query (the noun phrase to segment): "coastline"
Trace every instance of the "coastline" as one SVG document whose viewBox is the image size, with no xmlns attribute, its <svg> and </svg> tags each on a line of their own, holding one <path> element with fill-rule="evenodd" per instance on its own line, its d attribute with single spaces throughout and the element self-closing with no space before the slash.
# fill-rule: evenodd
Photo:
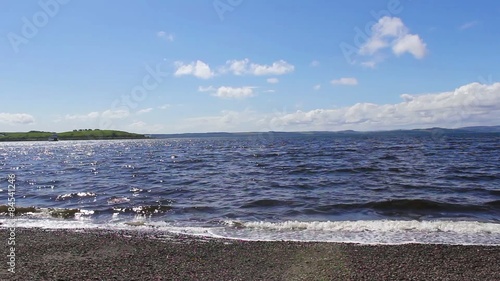
<svg viewBox="0 0 500 281">
<path fill-rule="evenodd" d="M 65 132 L 59 132 L 61 133 L 39 131 L 19 132 L 0 132 L 0 142 L 8 142 L 31 141 L 49 141 L 82 140 L 116 140 L 139 139 L 149 139 L 146 135 L 127 132 L 124 131 L 112 130 L 87 129 L 83 130 L 82 129 Z"/>
<path fill-rule="evenodd" d="M 156 232 L 113 230 L 51 230 L 15 228 L 15 273 L 8 272 L 7 256 L 9 252 L 8 240 L 9 232 L 7 228 L 1 228 L 4 245 L 2 249 L 3 267 L 0 271 L 0 280 L 500 280 L 500 246 L 468 246 L 425 244 L 383 245 L 364 245 L 340 243 L 308 242 L 266 242 L 230 240 L 195 237 Z"/>
</svg>

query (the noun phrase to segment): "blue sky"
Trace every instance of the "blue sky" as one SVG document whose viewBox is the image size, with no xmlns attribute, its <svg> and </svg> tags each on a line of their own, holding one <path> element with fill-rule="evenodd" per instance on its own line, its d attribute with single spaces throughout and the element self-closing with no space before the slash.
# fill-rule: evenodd
<svg viewBox="0 0 500 281">
<path fill-rule="evenodd" d="M 138 1 L 57 0 L 19 1 L 0 2 L 0 131 L 26 131 L 31 130 L 64 131 L 82 128 L 116 129 L 142 133 L 171 133 L 225 131 L 252 131 L 367 130 L 500 124 L 500 32 L 500 3 L 496 1 L 405 0 L 363 1 L 266 1 L 262 0 Z"/>
</svg>

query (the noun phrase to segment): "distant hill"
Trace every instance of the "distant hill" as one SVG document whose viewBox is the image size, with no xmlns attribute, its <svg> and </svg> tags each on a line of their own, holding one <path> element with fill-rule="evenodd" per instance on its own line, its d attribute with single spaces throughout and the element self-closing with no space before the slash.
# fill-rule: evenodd
<svg viewBox="0 0 500 281">
<path fill-rule="evenodd" d="M 398 130 L 380 131 L 355 131 L 351 130 L 337 131 L 321 131 L 299 132 L 276 132 L 272 131 L 268 132 L 239 132 L 235 133 L 221 132 L 197 133 L 169 134 L 154 134 L 150 136 L 153 138 L 191 138 L 214 137 L 228 138 L 231 137 L 258 137 L 267 138 L 271 135 L 276 137 L 285 136 L 289 137 L 310 135 L 311 136 L 324 136 L 328 135 L 337 136 L 352 136 L 385 135 L 391 136 L 400 135 L 445 134 L 466 134 L 489 133 L 500 133 L 500 126 L 476 126 L 472 127 L 466 127 L 454 129 L 441 128 L 437 127 L 420 129 Z"/>
<path fill-rule="evenodd" d="M 94 140 L 117 139 L 142 139 L 147 137 L 145 135 L 113 130 L 94 130 L 89 129 L 85 130 L 77 130 L 66 132 L 57 133 L 58 140 Z M 54 132 L 34 131 L 28 132 L 8 132 L 0 133 L 0 141 L 46 141 L 53 136 Z"/>
<path fill-rule="evenodd" d="M 500 132 L 500 126 L 474 126 L 470 127 L 466 127 L 460 128 L 462 130 L 474 132 L 488 132 L 486 133 L 493 132 Z"/>
</svg>

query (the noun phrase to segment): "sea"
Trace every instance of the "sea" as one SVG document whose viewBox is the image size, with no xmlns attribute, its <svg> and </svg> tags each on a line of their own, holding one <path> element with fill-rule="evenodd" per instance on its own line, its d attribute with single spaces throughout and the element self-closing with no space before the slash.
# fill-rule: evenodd
<svg viewBox="0 0 500 281">
<path fill-rule="evenodd" d="M 208 134 L 172 136 L 155 135 L 148 139 L 132 140 L 104 140 L 9 142 L 0 143 L 0 218 L 0 227 L 19 227 L 53 229 L 97 229 L 150 231 L 207 237 L 257 241 L 311 241 L 371 244 L 404 244 L 408 243 L 478 245 L 500 245 L 500 133 L 445 134 L 421 131 L 409 133 L 397 132 L 349 133 L 312 132 L 308 133 L 282 133 L 274 132 L 239 134 Z"/>
</svg>

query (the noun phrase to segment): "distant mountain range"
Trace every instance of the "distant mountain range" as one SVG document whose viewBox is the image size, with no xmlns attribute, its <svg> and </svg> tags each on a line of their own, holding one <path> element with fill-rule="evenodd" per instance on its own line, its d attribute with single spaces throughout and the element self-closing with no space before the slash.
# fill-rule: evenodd
<svg viewBox="0 0 500 281">
<path fill-rule="evenodd" d="M 431 128 L 402 130 L 376 131 L 355 131 L 351 130 L 335 131 L 319 131 L 297 132 L 279 132 L 275 131 L 263 132 L 239 132 L 235 133 L 223 132 L 195 133 L 169 134 L 155 134 L 149 135 L 153 138 L 187 138 L 210 137 L 252 137 L 270 135 L 280 136 L 285 135 L 290 136 L 295 135 L 299 136 L 310 135 L 314 135 L 318 136 L 325 135 L 350 136 L 355 135 L 365 135 L 369 134 L 384 135 L 402 135 L 427 134 L 467 134 L 500 133 L 500 125 L 498 126 L 474 126 L 452 129 L 435 127 Z"/>
<path fill-rule="evenodd" d="M 464 127 L 456 130 L 462 130 L 474 132 L 500 132 L 500 126 L 474 126 L 470 127 Z"/>
</svg>

